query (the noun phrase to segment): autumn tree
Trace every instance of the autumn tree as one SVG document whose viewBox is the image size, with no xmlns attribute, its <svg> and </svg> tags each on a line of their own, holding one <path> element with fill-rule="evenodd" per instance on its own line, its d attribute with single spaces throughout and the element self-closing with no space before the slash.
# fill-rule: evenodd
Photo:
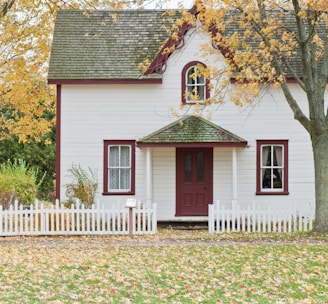
<svg viewBox="0 0 328 304">
<path fill-rule="evenodd" d="M 21 141 L 28 141 L 32 138 L 37 138 L 40 134 L 48 132 L 53 121 L 47 119 L 44 114 L 45 112 L 54 111 L 54 94 L 51 88 L 47 84 L 45 77 L 50 39 L 49 27 L 44 19 L 43 21 L 40 7 L 33 11 L 29 1 L 4 1 L 1 7 L 0 20 L 1 20 L 0 29 L 1 36 L 0 49 L 0 139 L 8 138 L 13 135 L 18 136 Z"/>
<path fill-rule="evenodd" d="M 40 140 L 42 134 L 50 132 L 51 126 L 55 123 L 54 119 L 49 120 L 49 115 L 44 115 L 50 111 L 54 112 L 55 95 L 54 88 L 47 84 L 47 72 L 55 17 L 57 9 L 89 9 L 87 10 L 132 7 L 138 7 L 150 1 L 122 1 L 100 0 L 1 0 L 0 5 L 0 121 L 0 140 L 16 136 L 23 142 L 28 142 L 32 140 Z"/>
<path fill-rule="evenodd" d="M 265 86 L 279 86 L 295 118 L 309 134 L 312 143 L 315 175 L 315 231 L 328 231 L 328 119 L 327 102 L 328 58 L 328 2 L 324 0 L 290 0 L 286 1 L 276 0 L 203 0 L 196 1 L 193 12 L 183 13 L 184 19 L 196 25 L 196 19 L 201 21 L 201 26 L 212 35 L 212 45 L 207 47 L 207 52 L 213 52 L 213 47 L 221 51 L 225 58 L 226 66 L 224 72 L 215 70 L 206 71 L 208 77 L 220 79 L 215 98 L 209 102 L 218 102 L 230 83 L 227 79 L 234 79 L 234 92 L 231 96 L 232 101 L 241 106 L 246 103 L 250 104 L 258 97 Z M 308 113 L 304 111 L 289 85 L 290 80 L 296 83 L 303 92 L 307 99 Z M 223 73 L 228 78 L 223 78 Z"/>
</svg>

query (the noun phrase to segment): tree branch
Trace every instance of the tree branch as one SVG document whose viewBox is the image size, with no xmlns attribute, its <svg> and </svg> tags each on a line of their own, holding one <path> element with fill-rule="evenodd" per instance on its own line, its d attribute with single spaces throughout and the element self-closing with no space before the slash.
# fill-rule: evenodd
<svg viewBox="0 0 328 304">
<path fill-rule="evenodd" d="M 279 54 L 276 50 L 271 52 L 273 58 L 272 63 L 275 69 L 277 70 L 278 74 L 284 77 L 281 83 L 281 87 L 286 98 L 286 100 L 292 110 L 294 114 L 294 118 L 300 122 L 309 133 L 310 131 L 310 122 L 307 116 L 303 112 L 296 101 L 291 93 L 289 88 L 287 85 L 283 70 L 280 62 L 278 58 L 282 58 L 282 61 L 293 75 L 297 82 L 305 92 L 306 88 L 304 84 L 297 75 L 293 68 L 291 67 L 283 54 Z M 260 15 L 261 25 L 257 24 L 257 23 L 253 18 L 251 22 L 256 31 L 260 36 L 263 41 L 267 47 L 270 47 L 270 43 L 267 38 L 264 34 L 262 30 L 265 26 L 267 18 L 266 12 L 264 4 L 262 0 L 257 1 L 259 7 Z"/>
<path fill-rule="evenodd" d="M 12 7 L 15 2 L 15 0 L 10 0 L 8 3 L 8 1 L 3 4 L 1 8 L 1 13 L 0 17 L 4 17 L 8 12 L 8 10 Z"/>
</svg>

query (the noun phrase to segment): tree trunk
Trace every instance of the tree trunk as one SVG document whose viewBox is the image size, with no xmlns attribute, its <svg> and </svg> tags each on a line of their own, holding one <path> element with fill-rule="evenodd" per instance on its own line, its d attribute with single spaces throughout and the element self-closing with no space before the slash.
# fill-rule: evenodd
<svg viewBox="0 0 328 304">
<path fill-rule="evenodd" d="M 328 132 L 312 132 L 312 137 L 311 135 L 312 142 L 314 162 L 315 176 L 315 206 L 315 218 L 314 231 L 323 232 L 328 232 Z"/>
</svg>

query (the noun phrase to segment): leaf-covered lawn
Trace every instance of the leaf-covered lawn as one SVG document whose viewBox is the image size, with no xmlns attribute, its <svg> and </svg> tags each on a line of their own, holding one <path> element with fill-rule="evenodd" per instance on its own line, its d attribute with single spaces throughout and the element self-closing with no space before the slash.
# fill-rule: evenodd
<svg viewBox="0 0 328 304">
<path fill-rule="evenodd" d="M 1 238 L 0 243 L 0 303 L 229 303 L 328 303 L 328 244 L 326 235 L 318 237 L 312 235 L 280 236 L 249 235 L 211 236 L 201 231 L 183 232 L 172 230 L 162 230 L 155 236 L 139 236 L 134 238 L 109 236 L 103 237 L 61 237 Z"/>
</svg>

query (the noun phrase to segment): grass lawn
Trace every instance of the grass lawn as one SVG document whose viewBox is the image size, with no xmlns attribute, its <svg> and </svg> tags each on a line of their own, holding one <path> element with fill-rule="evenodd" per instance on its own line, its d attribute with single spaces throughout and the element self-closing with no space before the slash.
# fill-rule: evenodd
<svg viewBox="0 0 328 304">
<path fill-rule="evenodd" d="M 210 235 L 205 231 L 182 231 L 162 229 L 154 236 L 137 236 L 130 240 L 127 236 L 74 237 L 38 237 L 4 238 L 0 239 L 0 303 L 229 303 L 328 303 L 328 235 L 301 234 L 287 235 L 268 234 L 270 235 L 256 234 Z"/>
</svg>

